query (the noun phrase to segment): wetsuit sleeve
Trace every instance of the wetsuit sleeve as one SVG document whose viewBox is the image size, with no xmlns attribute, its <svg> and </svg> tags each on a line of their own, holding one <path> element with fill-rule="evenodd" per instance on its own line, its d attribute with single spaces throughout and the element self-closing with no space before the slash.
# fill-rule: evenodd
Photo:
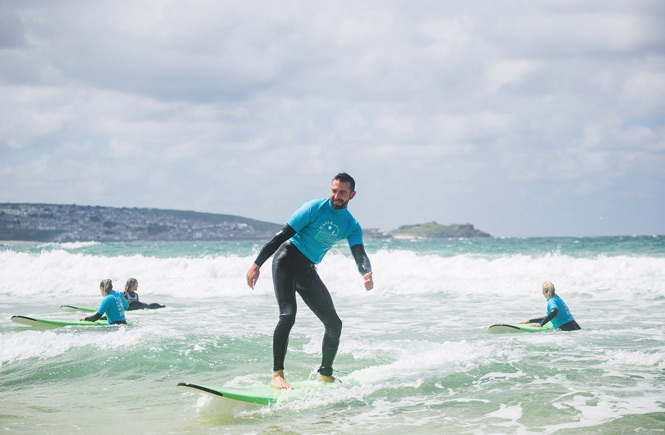
<svg viewBox="0 0 665 435">
<path fill-rule="evenodd" d="M 528 323 L 538 323 L 542 322 L 545 318 L 546 317 L 540 317 L 538 318 L 530 319 L 529 318 Z"/>
<path fill-rule="evenodd" d="M 356 244 L 350 248 L 358 269 L 361 275 L 363 276 L 372 271 L 370 261 L 362 244 Z"/>
<path fill-rule="evenodd" d="M 85 318 L 86 321 L 91 321 L 93 322 L 99 320 L 102 316 L 103 315 L 98 312 L 94 314 Z"/>
<path fill-rule="evenodd" d="M 107 312 L 108 305 L 110 301 L 114 299 L 113 297 L 108 297 L 112 295 L 110 294 L 104 297 L 96 313 L 92 315 L 85 318 L 85 320 L 90 321 L 94 321 L 92 322 L 99 320 L 103 316 L 105 312 Z"/>
<path fill-rule="evenodd" d="M 540 322 L 541 326 L 547 323 L 553 319 L 558 314 L 558 310 L 557 308 L 553 308 L 544 319 Z"/>
<path fill-rule="evenodd" d="M 296 231 L 287 223 L 261 250 L 258 255 L 254 263 L 260 267 L 271 256 L 272 256 L 281 245 L 296 234 Z"/>
</svg>

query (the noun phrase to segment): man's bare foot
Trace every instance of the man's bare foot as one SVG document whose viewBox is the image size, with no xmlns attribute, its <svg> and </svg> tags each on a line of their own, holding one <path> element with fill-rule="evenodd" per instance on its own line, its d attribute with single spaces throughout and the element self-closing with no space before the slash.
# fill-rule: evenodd
<svg viewBox="0 0 665 435">
<path fill-rule="evenodd" d="M 321 382 L 332 383 L 336 382 L 340 382 L 341 384 L 341 380 L 334 378 L 336 377 L 331 376 L 327 376 L 319 374 L 318 376 L 318 380 Z"/>
<path fill-rule="evenodd" d="M 289 383 L 285 380 L 283 371 L 284 370 L 274 371 L 273 376 L 270 385 L 272 387 L 280 389 L 290 389 L 292 388 Z"/>
</svg>

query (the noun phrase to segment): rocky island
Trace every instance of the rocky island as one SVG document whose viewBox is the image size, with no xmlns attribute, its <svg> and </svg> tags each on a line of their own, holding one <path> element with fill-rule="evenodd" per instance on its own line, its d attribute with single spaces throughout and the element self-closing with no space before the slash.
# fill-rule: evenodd
<svg viewBox="0 0 665 435">
<path fill-rule="evenodd" d="M 475 229 L 473 224 L 461 224 L 441 225 L 436 222 L 424 223 L 426 224 L 408 225 L 402 226 L 390 233 L 395 239 L 414 239 L 437 238 L 460 238 L 483 237 L 491 237 L 491 235 L 482 231 Z"/>
</svg>

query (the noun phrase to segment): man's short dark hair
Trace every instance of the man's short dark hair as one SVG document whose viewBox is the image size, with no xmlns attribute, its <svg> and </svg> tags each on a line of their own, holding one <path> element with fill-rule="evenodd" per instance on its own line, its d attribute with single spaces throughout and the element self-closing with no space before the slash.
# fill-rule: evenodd
<svg viewBox="0 0 665 435">
<path fill-rule="evenodd" d="M 341 173 L 339 173 L 332 179 L 334 180 L 332 181 L 337 180 L 340 182 L 350 183 L 351 188 L 351 192 L 355 192 L 355 180 L 348 174 L 344 172 Z"/>
</svg>

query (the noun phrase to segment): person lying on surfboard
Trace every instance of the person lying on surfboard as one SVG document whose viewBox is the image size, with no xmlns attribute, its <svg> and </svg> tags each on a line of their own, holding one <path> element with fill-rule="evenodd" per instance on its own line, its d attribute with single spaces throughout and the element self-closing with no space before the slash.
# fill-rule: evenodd
<svg viewBox="0 0 665 435">
<path fill-rule="evenodd" d="M 569 309 L 563 300 L 559 296 L 555 294 L 555 289 L 553 283 L 547 281 L 542 284 L 542 291 L 543 295 L 547 300 L 547 308 L 548 312 L 547 316 L 529 320 L 521 323 L 537 323 L 540 327 L 551 321 L 554 329 L 559 329 L 565 331 L 579 330 L 581 328 L 574 319 Z"/>
<path fill-rule="evenodd" d="M 296 312 L 296 291 L 325 327 L 322 349 L 322 362 L 318 372 L 320 382 L 334 382 L 332 365 L 338 349 L 342 323 L 336 312 L 330 293 L 318 275 L 316 266 L 332 246 L 340 240 L 347 239 L 358 269 L 364 279 L 365 290 L 373 289 L 371 265 L 364 248 L 361 227 L 347 209 L 348 203 L 356 195 L 354 178 L 345 173 L 339 173 L 332 180 L 330 198 L 309 201 L 296 210 L 286 224 L 261 250 L 246 275 L 248 286 L 253 289 L 259 277 L 259 269 L 268 258 L 274 254 L 272 269 L 274 289 L 280 313 L 279 320 L 273 335 L 273 375 L 270 385 L 276 388 L 287 389 L 292 388 L 284 377 L 284 366 L 289 334 L 295 322 Z"/>
<path fill-rule="evenodd" d="M 106 315 L 109 324 L 126 324 L 125 311 L 129 306 L 128 301 L 123 297 L 122 293 L 113 290 L 112 279 L 106 279 L 100 282 L 100 291 L 103 298 L 99 308 L 95 314 L 87 317 L 81 317 L 79 320 L 93 321 L 94 322 Z"/>
<path fill-rule="evenodd" d="M 138 283 L 137 279 L 133 278 L 129 278 L 126 283 L 125 290 L 123 294 L 125 298 L 129 302 L 129 306 L 128 310 L 151 309 L 163 308 L 166 306 L 157 303 L 147 304 L 139 301 L 138 288 Z"/>
</svg>

